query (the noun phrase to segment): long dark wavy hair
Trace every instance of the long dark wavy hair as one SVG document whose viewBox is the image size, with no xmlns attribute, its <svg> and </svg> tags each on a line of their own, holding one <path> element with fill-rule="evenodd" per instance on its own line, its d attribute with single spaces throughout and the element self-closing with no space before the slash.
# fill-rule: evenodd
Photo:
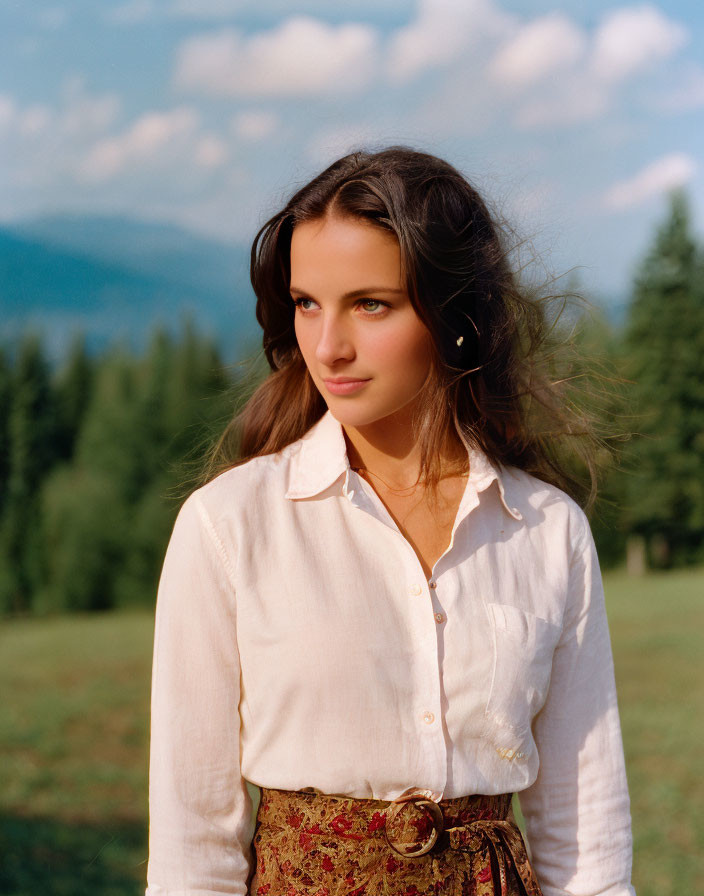
<svg viewBox="0 0 704 896">
<path fill-rule="evenodd" d="M 596 493 L 595 457 L 600 443 L 586 414 L 575 404 L 566 379 L 557 372 L 555 357 L 556 319 L 551 298 L 522 285 L 510 263 L 506 235 L 475 188 L 452 165 L 432 155 L 397 145 L 377 152 L 357 151 L 340 158 L 298 191 L 257 233 L 251 251 L 251 279 L 257 299 L 256 314 L 263 331 L 263 349 L 271 371 L 230 424 L 209 453 L 201 480 L 205 482 L 232 466 L 257 456 L 274 453 L 303 436 L 327 409 L 309 374 L 295 339 L 293 303 L 289 294 L 291 236 L 297 224 L 335 214 L 363 220 L 394 234 L 400 246 L 403 275 L 411 303 L 431 334 L 434 351 L 432 367 L 418 405 L 416 424 L 421 450 L 421 475 L 432 488 L 440 481 L 442 448 L 458 436 L 484 451 L 494 462 L 516 466 L 567 491 L 583 503 L 591 504 Z"/>
</svg>

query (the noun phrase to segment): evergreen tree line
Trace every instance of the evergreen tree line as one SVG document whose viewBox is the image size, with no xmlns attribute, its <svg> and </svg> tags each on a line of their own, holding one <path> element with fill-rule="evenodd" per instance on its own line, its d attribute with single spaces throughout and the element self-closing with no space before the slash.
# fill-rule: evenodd
<svg viewBox="0 0 704 896">
<path fill-rule="evenodd" d="M 619 562 L 627 553 L 635 568 L 664 568 L 704 562 L 704 247 L 695 239 L 686 195 L 680 191 L 671 195 L 669 211 L 635 275 L 629 307 L 622 330 L 589 334 L 595 355 L 600 344 L 610 370 L 621 380 L 620 398 L 603 407 L 606 425 L 629 435 L 605 480 L 601 507 L 592 523 L 602 561 Z"/>
<path fill-rule="evenodd" d="M 51 370 L 40 337 L 29 332 L 15 349 L 0 348 L 0 614 L 102 609 L 153 604 L 164 552 L 178 507 L 197 477 L 206 448 L 217 438 L 251 387 L 252 377 L 224 364 L 214 344 L 186 321 L 177 337 L 159 327 L 141 357 L 119 346 L 92 357 L 79 337 L 59 368 Z M 587 368 L 596 357 L 618 389 L 594 390 L 591 410 L 608 433 L 629 435 L 607 467 L 592 525 L 603 565 L 620 562 L 636 548 L 644 565 L 664 567 L 704 561 L 704 252 L 693 236 L 685 196 L 673 195 L 671 208 L 637 274 L 625 325 L 617 330 L 598 318 L 581 328 L 578 342 Z"/>
<path fill-rule="evenodd" d="M 51 371 L 39 336 L 28 332 L 11 358 L 7 348 L 0 355 L 0 614 L 66 610 L 96 610 L 153 603 L 163 554 L 176 513 L 190 482 L 200 471 L 199 459 L 212 438 L 223 429 L 237 404 L 245 378 L 224 364 L 212 342 L 198 333 L 191 322 L 185 322 L 179 338 L 157 328 L 141 358 L 122 347 L 113 347 L 97 358 L 88 355 L 83 338 L 78 337 L 61 367 Z"/>
</svg>

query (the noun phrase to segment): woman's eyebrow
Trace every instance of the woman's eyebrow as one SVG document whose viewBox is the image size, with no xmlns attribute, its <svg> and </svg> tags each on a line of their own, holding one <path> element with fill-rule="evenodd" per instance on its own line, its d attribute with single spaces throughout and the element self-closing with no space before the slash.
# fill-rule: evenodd
<svg viewBox="0 0 704 896">
<path fill-rule="evenodd" d="M 350 291 L 342 295 L 342 299 L 350 299 L 368 295 L 374 293 L 383 293 L 400 295 L 405 294 L 405 290 L 399 288 L 381 287 L 375 287 L 371 286 Z M 303 290 L 294 286 L 290 286 L 290 293 L 313 298 L 309 291 Z"/>
</svg>

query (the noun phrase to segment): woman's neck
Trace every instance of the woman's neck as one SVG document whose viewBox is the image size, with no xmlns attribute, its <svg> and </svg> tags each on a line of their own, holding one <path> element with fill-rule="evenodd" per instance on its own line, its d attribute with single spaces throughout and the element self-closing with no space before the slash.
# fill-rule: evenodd
<svg viewBox="0 0 704 896">
<path fill-rule="evenodd" d="M 349 463 L 352 468 L 369 472 L 379 482 L 394 490 L 409 490 L 421 482 L 421 450 L 414 433 L 411 419 L 407 415 L 397 414 L 380 421 L 361 427 L 343 426 L 347 447 Z M 457 475 L 466 465 L 466 450 L 458 438 L 446 446 L 442 453 L 443 468 L 447 468 L 449 474 Z"/>
</svg>

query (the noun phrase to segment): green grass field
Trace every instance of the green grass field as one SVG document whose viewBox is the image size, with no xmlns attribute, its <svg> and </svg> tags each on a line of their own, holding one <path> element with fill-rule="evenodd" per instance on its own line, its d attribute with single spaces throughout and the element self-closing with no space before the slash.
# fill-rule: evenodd
<svg viewBox="0 0 704 896">
<path fill-rule="evenodd" d="M 0 626 L 0 892 L 6 896 L 134 896 L 143 892 L 146 868 L 148 711 L 152 629 L 151 614 L 137 613 L 10 621 Z M 619 574 L 608 574 L 606 582 L 632 802 L 635 843 L 634 882 L 639 896 L 704 896 L 704 649 L 704 569 L 631 579 Z"/>
</svg>

